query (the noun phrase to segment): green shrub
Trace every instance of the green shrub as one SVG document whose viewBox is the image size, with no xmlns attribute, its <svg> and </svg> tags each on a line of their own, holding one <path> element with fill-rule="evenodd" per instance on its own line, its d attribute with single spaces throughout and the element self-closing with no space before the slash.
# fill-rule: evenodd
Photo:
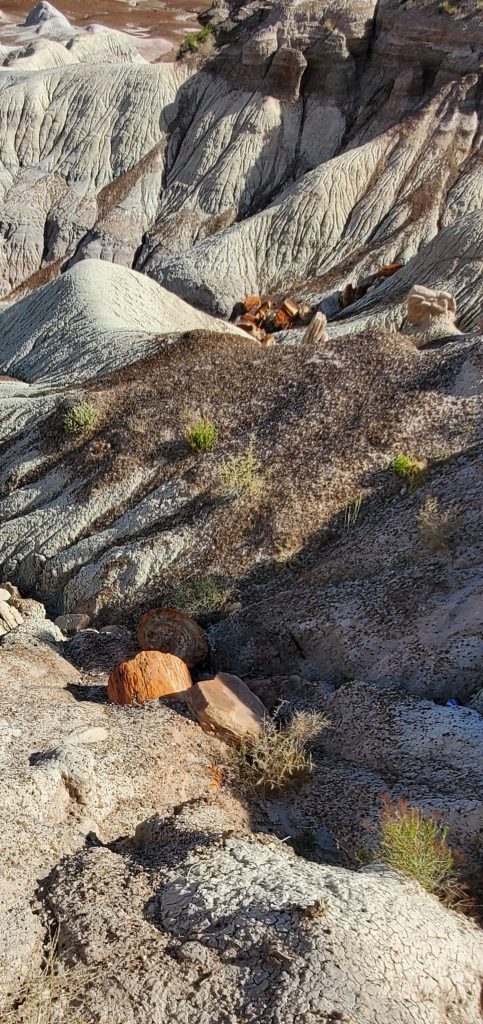
<svg viewBox="0 0 483 1024">
<path fill-rule="evenodd" d="M 439 5 L 439 9 L 440 13 L 444 13 L 449 15 L 453 17 L 458 14 L 459 8 L 448 0 L 443 0 Z"/>
<path fill-rule="evenodd" d="M 216 441 L 218 433 L 217 427 L 212 421 L 205 419 L 201 419 L 192 423 L 186 430 L 185 435 L 185 439 L 192 450 L 198 453 L 211 451 Z"/>
<path fill-rule="evenodd" d="M 219 482 L 224 490 L 239 497 L 253 497 L 260 493 L 263 487 L 263 478 L 259 462 L 255 453 L 255 445 L 252 437 L 244 454 L 230 457 L 221 467 L 219 473 Z"/>
<path fill-rule="evenodd" d="M 207 25 L 197 32 L 188 33 L 178 49 L 177 55 L 177 59 L 180 59 L 189 53 L 194 53 L 198 51 L 201 45 L 209 40 L 213 34 L 213 29 L 211 26 Z"/>
<path fill-rule="evenodd" d="M 386 800 L 383 815 L 381 834 L 376 856 L 397 870 L 416 879 L 427 891 L 438 894 L 443 892 L 445 883 L 454 873 L 454 856 L 447 842 L 447 827 L 435 817 L 424 818 L 420 811 L 409 807 L 406 801 L 401 800 L 394 804 Z"/>
<path fill-rule="evenodd" d="M 100 419 L 97 409 L 92 405 L 86 402 L 81 402 L 65 413 L 63 420 L 64 429 L 69 434 L 76 436 L 88 435 L 92 433 L 97 429 Z"/>
<path fill-rule="evenodd" d="M 244 740 L 233 755 L 238 776 L 246 789 L 261 794 L 286 789 L 306 779 L 313 772 L 313 764 L 308 745 L 323 729 L 328 727 L 328 722 L 322 715 L 315 712 L 297 712 L 287 724 L 279 730 L 272 719 L 267 718 L 259 733 Z"/>
<path fill-rule="evenodd" d="M 171 589 L 165 596 L 165 604 L 184 612 L 194 618 L 204 615 L 208 615 L 221 609 L 227 600 L 228 595 L 226 591 L 221 590 L 212 578 L 199 575 L 191 577 Z"/>
<path fill-rule="evenodd" d="M 415 487 L 422 482 L 424 476 L 425 464 L 404 454 L 397 454 L 390 464 L 390 468 L 395 474 L 408 482 L 411 487 Z"/>
</svg>

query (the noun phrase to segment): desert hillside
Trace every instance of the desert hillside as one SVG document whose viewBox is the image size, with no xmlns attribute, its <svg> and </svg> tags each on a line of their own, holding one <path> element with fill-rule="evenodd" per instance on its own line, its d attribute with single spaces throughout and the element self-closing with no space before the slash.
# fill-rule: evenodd
<svg viewBox="0 0 483 1024">
<path fill-rule="evenodd" d="M 483 222 L 483 10 L 480 0 L 216 0 L 175 53 L 156 52 L 155 3 L 148 7 L 150 46 L 137 46 L 135 30 L 74 22 L 43 0 L 12 30 L 0 50 L 0 797 L 3 808 L 0 896 L 0 1024 L 478 1024 L 483 1018 L 483 578 L 482 564 Z"/>
</svg>

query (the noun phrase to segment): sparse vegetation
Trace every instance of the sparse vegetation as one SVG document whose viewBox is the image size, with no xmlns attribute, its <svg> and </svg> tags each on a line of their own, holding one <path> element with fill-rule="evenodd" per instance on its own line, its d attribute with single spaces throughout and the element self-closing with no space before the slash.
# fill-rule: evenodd
<svg viewBox="0 0 483 1024">
<path fill-rule="evenodd" d="M 75 436 L 87 436 L 93 433 L 97 428 L 99 424 L 100 418 L 98 411 L 92 404 L 85 402 L 81 402 L 66 412 L 63 418 L 63 423 L 66 433 Z"/>
<path fill-rule="evenodd" d="M 195 618 L 205 615 L 209 615 L 221 609 L 229 596 L 227 592 L 220 589 L 212 578 L 199 575 L 189 578 L 171 589 L 165 596 L 165 605 L 175 608 Z"/>
<path fill-rule="evenodd" d="M 458 14 L 459 10 L 458 6 L 448 0 L 443 0 L 439 5 L 439 12 L 442 13 L 447 14 L 453 17 Z"/>
<path fill-rule="evenodd" d="M 333 32 L 335 28 L 334 22 L 330 18 L 326 18 L 323 22 L 323 26 L 326 30 L 328 32 Z"/>
<path fill-rule="evenodd" d="M 247 738 L 234 753 L 235 765 L 242 784 L 250 791 L 260 794 L 282 790 L 298 784 L 309 777 L 313 770 L 313 762 L 307 746 L 330 724 L 320 713 L 299 712 L 294 714 L 290 721 L 279 729 L 274 721 L 268 718 L 260 732 L 256 736 Z"/>
<path fill-rule="evenodd" d="M 381 834 L 376 856 L 397 870 L 416 879 L 427 891 L 441 895 L 448 880 L 454 873 L 454 856 L 447 842 L 448 831 L 446 826 L 434 816 L 425 818 L 419 810 L 410 807 L 407 802 L 402 800 L 395 803 L 386 800 L 383 814 Z"/>
<path fill-rule="evenodd" d="M 448 542 L 455 533 L 460 524 L 460 518 L 456 516 L 449 510 L 440 510 L 438 499 L 430 496 L 426 500 L 419 513 L 419 525 L 422 538 L 429 550 L 434 553 L 447 550 Z"/>
<path fill-rule="evenodd" d="M 213 35 L 213 29 L 211 26 L 207 25 L 197 32 L 188 33 L 178 49 L 177 55 L 177 59 L 180 60 L 189 53 L 196 53 L 204 43 L 206 43 Z"/>
<path fill-rule="evenodd" d="M 359 494 L 354 500 L 346 504 L 344 515 L 344 525 L 346 529 L 349 529 L 356 524 L 361 510 L 363 495 Z"/>
<path fill-rule="evenodd" d="M 403 454 L 399 454 L 390 462 L 390 469 L 398 476 L 407 482 L 412 489 L 422 483 L 425 471 L 425 464 L 420 461 Z"/>
<path fill-rule="evenodd" d="M 251 438 L 244 454 L 230 457 L 221 467 L 219 473 L 219 481 L 223 489 L 239 497 L 253 497 L 260 493 L 263 487 L 263 478 L 259 461 L 256 456 L 254 439 Z"/>
<path fill-rule="evenodd" d="M 192 450 L 198 453 L 205 453 L 211 451 L 215 444 L 218 434 L 218 430 L 215 424 L 211 420 L 205 419 L 199 419 L 188 426 L 185 432 L 185 439 Z"/>
<path fill-rule="evenodd" d="M 84 1016 L 80 1014 L 77 1006 L 80 996 L 92 983 L 96 968 L 78 964 L 59 973 L 57 962 L 57 943 L 55 938 L 49 938 L 43 966 L 40 972 L 23 984 L 11 1004 L 2 1008 L 2 1024 L 57 1024 L 61 1020 L 69 1024 L 86 1024 Z"/>
</svg>

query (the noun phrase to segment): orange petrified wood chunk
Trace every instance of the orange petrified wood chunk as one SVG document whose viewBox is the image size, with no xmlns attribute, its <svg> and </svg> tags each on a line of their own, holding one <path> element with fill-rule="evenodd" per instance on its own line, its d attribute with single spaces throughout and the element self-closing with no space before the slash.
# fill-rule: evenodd
<svg viewBox="0 0 483 1024">
<path fill-rule="evenodd" d="M 110 701 L 123 705 L 139 704 L 162 697 L 175 697 L 180 700 L 192 686 L 192 680 L 187 665 L 179 658 L 173 655 L 154 651 L 143 651 L 131 659 L 120 663 L 112 672 L 108 681 L 108 696 Z"/>
</svg>

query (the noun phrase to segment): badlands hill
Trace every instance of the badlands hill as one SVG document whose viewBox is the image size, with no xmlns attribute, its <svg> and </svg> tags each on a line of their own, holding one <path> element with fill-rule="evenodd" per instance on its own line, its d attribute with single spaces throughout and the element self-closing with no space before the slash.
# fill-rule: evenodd
<svg viewBox="0 0 483 1024">
<path fill-rule="evenodd" d="M 199 52 L 173 63 L 147 63 L 121 32 L 75 29 L 45 1 L 26 19 L 25 43 L 0 53 L 0 779 L 3 814 L 0 896 L 0 1021 L 30 1024 L 306 1024 L 478 1024 L 482 1010 L 481 859 L 483 842 L 482 387 L 483 250 L 482 101 L 483 13 L 477 0 L 358 0 L 216 3 L 201 17 L 207 29 Z M 278 721 L 298 712 L 321 714 L 331 723 L 314 737 L 310 778 L 294 792 L 248 794 L 234 774 L 231 746 L 202 730 L 185 703 L 164 700 L 126 709 L 107 700 L 107 674 L 137 653 L 137 625 L 144 612 L 170 604 L 194 614 L 206 633 L 208 653 L 192 677 L 205 681 L 219 671 L 237 673 Z M 444 901 L 380 859 L 372 860 L 384 805 L 403 800 L 433 822 L 442 819 L 465 867 L 458 898 Z M 281 312 L 280 330 L 269 335 L 241 315 L 240 303 L 257 294 Z M 188 444 L 189 428 L 201 419 L 216 427 L 216 442 L 201 454 Z M 87 616 L 72 639 L 52 621 L 59 615 Z M 79 407 L 91 415 L 89 430 L 66 428 Z"/>
</svg>

